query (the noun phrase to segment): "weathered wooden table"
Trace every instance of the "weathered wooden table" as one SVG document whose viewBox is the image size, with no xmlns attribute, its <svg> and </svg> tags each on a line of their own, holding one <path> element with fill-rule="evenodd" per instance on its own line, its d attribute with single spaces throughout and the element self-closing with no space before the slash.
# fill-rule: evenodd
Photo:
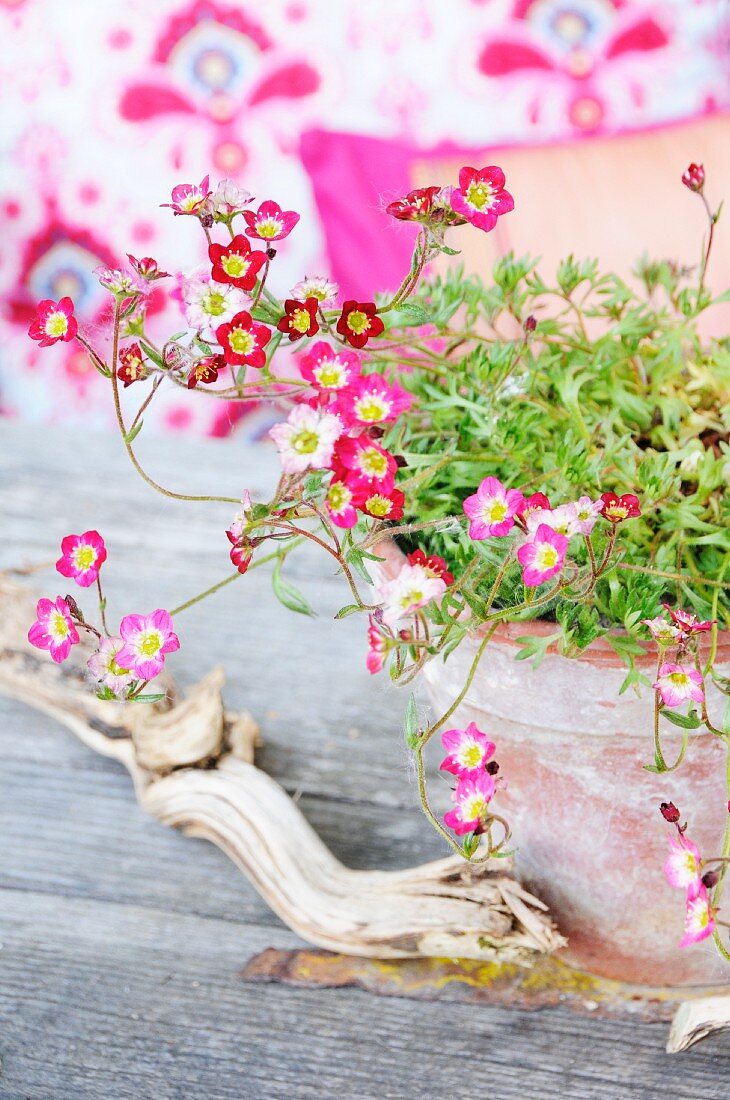
<svg viewBox="0 0 730 1100">
<path fill-rule="evenodd" d="M 495 1006 L 378 997 L 353 989 L 312 989 L 244 983 L 238 975 L 249 958 L 267 947 L 301 947 L 218 850 L 163 828 L 137 808 L 126 771 L 84 748 L 65 730 L 23 706 L 0 699 L 0 1098 L 189 1099 L 302 1097 L 395 1098 L 458 1096 L 513 1098 L 725 1098 L 730 1092 L 730 1035 L 723 1034 L 685 1055 L 665 1056 L 666 1026 L 624 1017 L 594 1019 L 560 1007 L 531 1012 Z M 334 853 L 353 866 L 402 866 L 442 854 L 439 841 L 422 822 L 400 732 L 403 696 L 365 673 L 363 623 L 353 617 L 333 624 L 332 613 L 347 600 L 325 562 L 306 552 L 290 560 L 290 574 L 320 613 L 315 621 L 293 616 L 274 601 L 265 570 L 252 573 L 179 619 L 183 646 L 174 659 L 175 676 L 185 685 L 221 661 L 228 672 L 226 699 L 233 708 L 250 709 L 261 723 L 265 743 L 259 761 L 291 792 Z M 0 568 L 52 559 L 62 534 L 96 526 L 106 538 L 110 558 L 104 568 L 111 615 L 177 604 L 227 572 L 226 507 L 169 502 L 146 488 L 130 469 L 118 440 L 0 422 Z M 238 496 L 244 487 L 263 494 L 275 474 L 268 449 L 248 449 L 234 439 L 223 444 L 169 439 L 139 445 L 147 465 L 170 487 Z M 69 587 L 50 568 L 28 580 L 53 596 Z"/>
</svg>

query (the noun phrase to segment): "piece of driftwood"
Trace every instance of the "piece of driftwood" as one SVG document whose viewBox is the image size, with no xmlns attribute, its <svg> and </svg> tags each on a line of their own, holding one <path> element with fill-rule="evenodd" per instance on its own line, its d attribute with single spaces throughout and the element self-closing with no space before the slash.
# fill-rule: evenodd
<svg viewBox="0 0 730 1100">
<path fill-rule="evenodd" d="M 160 821 L 216 843 L 235 862 L 281 919 L 306 940 L 334 951 L 381 958 L 440 956 L 517 962 L 524 965 L 565 943 L 542 904 L 510 876 L 507 859 L 473 866 L 455 856 L 402 871 L 362 871 L 345 868 L 324 845 L 285 790 L 252 762 L 258 731 L 252 716 L 226 713 L 221 698 L 223 671 L 216 668 L 182 700 L 170 678 L 161 678 L 167 693 L 164 703 L 122 704 L 96 699 L 83 666 L 90 647 L 84 642 L 74 648 L 71 659 L 59 667 L 27 644 L 24 637 L 33 618 L 34 599 L 27 589 L 0 577 L 0 691 L 35 708 L 66 725 L 89 747 L 124 764 L 132 776 L 139 803 Z"/>
<path fill-rule="evenodd" d="M 685 1050 L 713 1033 L 730 1027 L 730 996 L 715 996 L 682 1003 L 677 1010 L 673 1018 L 666 1047 L 668 1053 L 677 1053 Z"/>
</svg>

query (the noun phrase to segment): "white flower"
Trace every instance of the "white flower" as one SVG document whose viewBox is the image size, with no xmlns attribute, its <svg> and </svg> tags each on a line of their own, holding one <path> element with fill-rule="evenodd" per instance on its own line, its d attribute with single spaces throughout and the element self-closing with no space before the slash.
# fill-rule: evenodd
<svg viewBox="0 0 730 1100">
<path fill-rule="evenodd" d="M 558 533 L 570 538 L 582 529 L 579 521 L 575 504 L 562 504 L 554 509 L 540 509 L 529 513 L 526 518 L 526 523 L 528 534 L 535 534 L 540 525 L 547 525 Z"/>
<path fill-rule="evenodd" d="M 98 650 L 89 658 L 87 665 L 94 678 L 118 696 L 124 696 L 127 687 L 135 677 L 132 671 L 120 667 L 116 662 L 115 657 L 124 644 L 121 637 L 106 637 L 101 640 Z"/>
<path fill-rule="evenodd" d="M 570 505 L 575 511 L 575 515 L 578 525 L 578 530 L 581 534 L 590 535 L 596 522 L 601 515 L 603 504 L 602 500 L 592 501 L 590 497 L 583 495 L 577 501 Z"/>
<path fill-rule="evenodd" d="M 322 276 L 306 276 L 291 289 L 291 297 L 302 302 L 310 297 L 314 297 L 322 307 L 334 305 L 339 289 L 337 284 Z"/>
<path fill-rule="evenodd" d="M 226 284 L 214 282 L 210 277 L 196 273 L 182 280 L 182 294 L 185 310 L 185 317 L 189 326 L 199 331 L 204 338 L 214 339 L 218 327 L 231 321 L 236 314 L 246 309 L 250 301 L 249 297 L 241 290 Z"/>
<path fill-rule="evenodd" d="M 288 474 L 300 473 L 308 469 L 323 469 L 328 467 L 331 461 L 335 443 L 343 431 L 343 425 L 338 416 L 320 409 L 315 409 L 307 405 L 299 405 L 292 410 L 286 422 L 275 425 L 269 433 L 278 448 L 283 471 Z"/>
<path fill-rule="evenodd" d="M 220 182 L 208 201 L 210 210 L 216 216 L 225 218 L 236 212 L 240 211 L 254 199 L 251 193 L 245 189 L 240 187 L 232 179 L 225 179 Z"/>
<path fill-rule="evenodd" d="M 382 604 L 382 620 L 393 631 L 401 621 L 408 618 L 432 599 L 440 597 L 446 589 L 446 585 L 442 578 L 430 574 L 420 565 L 404 564 L 396 577 L 379 585 L 377 589 L 378 602 Z"/>
</svg>

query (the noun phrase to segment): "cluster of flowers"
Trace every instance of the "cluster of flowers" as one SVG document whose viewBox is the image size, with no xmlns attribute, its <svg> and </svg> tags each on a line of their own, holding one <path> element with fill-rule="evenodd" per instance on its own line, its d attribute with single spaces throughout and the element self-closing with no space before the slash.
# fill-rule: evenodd
<svg viewBox="0 0 730 1100">
<path fill-rule="evenodd" d="M 465 166 L 460 170 L 458 187 L 447 187 L 433 186 L 412 191 L 403 198 L 390 203 L 386 208 L 389 214 L 399 220 L 419 222 L 433 226 L 439 224 L 450 226 L 468 223 L 486 232 L 491 231 L 497 223 L 498 217 L 512 211 L 515 207 L 512 195 L 505 190 L 505 175 L 498 166 L 489 166 L 481 169 Z"/>
<path fill-rule="evenodd" d="M 661 614 L 652 619 L 643 620 L 663 656 L 667 648 L 676 647 L 675 660 L 668 662 L 660 659 L 657 678 L 653 685 L 661 700 L 662 706 L 673 709 L 690 700 L 701 704 L 705 701 L 703 676 L 696 662 L 696 641 L 699 636 L 712 630 L 714 620 L 699 621 L 693 613 L 664 604 L 668 617 Z M 693 664 L 686 663 L 691 659 Z"/>
<path fill-rule="evenodd" d="M 604 493 L 597 501 L 583 495 L 579 500 L 552 508 L 547 497 L 539 491 L 527 497 L 518 489 L 508 489 L 495 477 L 487 477 L 480 484 L 476 492 L 464 501 L 463 509 L 469 520 L 469 537 L 476 541 L 509 535 L 515 527 L 522 533 L 516 556 L 523 569 L 523 581 L 526 587 L 535 588 L 563 571 L 570 539 L 577 535 L 590 536 L 597 520 L 601 516 L 614 526 L 626 519 L 640 515 L 639 500 L 632 494 Z"/>
<path fill-rule="evenodd" d="M 385 664 L 388 655 L 399 642 L 408 642 L 414 639 L 417 628 L 417 614 L 431 602 L 439 600 L 449 585 L 453 584 L 454 578 L 443 558 L 436 555 L 426 555 L 422 549 L 410 553 L 394 578 L 383 578 L 376 586 L 377 609 L 369 618 L 367 667 L 371 675 L 381 671 Z"/>
<path fill-rule="evenodd" d="M 80 641 L 79 630 L 87 631 L 97 639 L 97 648 L 88 661 L 88 668 L 99 686 L 101 698 L 136 698 L 146 684 L 161 672 L 167 654 L 179 649 L 179 639 L 174 631 L 170 613 L 160 608 L 147 615 L 131 614 L 122 618 L 117 636 L 102 632 L 87 622 L 73 596 L 59 596 L 54 600 L 43 598 L 37 602 L 36 619 L 28 633 L 28 641 L 37 648 L 48 651 L 54 662 L 61 663 L 67 659 L 73 646 Z M 61 542 L 61 556 L 56 564 L 57 571 L 65 577 L 72 579 L 82 588 L 97 585 L 104 623 L 104 604 L 99 575 L 107 554 L 104 541 L 97 531 L 91 530 L 79 535 L 69 534 Z"/>
<path fill-rule="evenodd" d="M 671 802 L 661 804 L 660 810 L 665 820 L 676 826 L 677 836 L 670 839 L 671 851 L 664 865 L 664 873 L 670 885 L 684 890 L 686 903 L 684 934 L 679 944 L 682 948 L 700 941 L 712 935 L 716 926 L 715 914 L 707 891 L 717 884 L 720 875 L 714 870 L 703 870 L 704 864 L 697 847 L 685 835 L 687 826 L 680 824 L 680 810 Z"/>
<path fill-rule="evenodd" d="M 457 781 L 452 794 L 454 808 L 443 815 L 444 824 L 458 836 L 472 835 L 477 836 L 486 831 L 489 815 L 489 805 L 500 780 L 496 779 L 499 768 L 497 763 L 492 759 L 496 745 L 472 722 L 464 729 L 449 729 L 441 735 L 442 744 L 447 753 L 440 765 L 440 769 L 456 777 Z"/>
</svg>

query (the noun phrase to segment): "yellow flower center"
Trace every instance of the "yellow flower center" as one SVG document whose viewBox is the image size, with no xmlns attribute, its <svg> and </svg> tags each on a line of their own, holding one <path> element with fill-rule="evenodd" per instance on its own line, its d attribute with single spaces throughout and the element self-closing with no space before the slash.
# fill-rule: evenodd
<svg viewBox="0 0 730 1100">
<path fill-rule="evenodd" d="M 48 336 L 55 337 L 61 337 L 67 332 L 68 326 L 68 319 L 65 313 L 61 311 L 53 311 L 47 318 L 45 324 L 45 331 Z"/>
<path fill-rule="evenodd" d="M 260 237 L 266 239 L 276 238 L 283 228 L 283 222 L 271 216 L 256 222 L 256 229 Z"/>
<path fill-rule="evenodd" d="M 58 611 L 54 611 L 49 621 L 49 633 L 54 637 L 58 639 L 63 639 L 69 634 L 69 626 L 64 616 Z"/>
<path fill-rule="evenodd" d="M 290 321 L 290 327 L 300 333 L 305 334 L 309 329 L 311 321 L 310 315 L 308 311 L 300 308 L 295 310 L 291 316 Z"/>
<path fill-rule="evenodd" d="M 686 686 L 689 682 L 689 677 L 686 672 L 681 671 L 679 672 L 674 672 L 670 673 L 668 678 L 676 685 L 682 687 Z"/>
<path fill-rule="evenodd" d="M 366 448 L 361 452 L 359 461 L 362 472 L 369 477 L 381 478 L 387 473 L 388 465 L 386 456 L 374 448 Z"/>
<path fill-rule="evenodd" d="M 470 769 L 477 768 L 482 761 L 482 750 L 476 743 L 472 742 L 460 751 L 460 760 L 463 766 Z"/>
<path fill-rule="evenodd" d="M 352 494 L 343 482 L 336 482 L 331 485 L 328 494 L 328 502 L 331 509 L 336 513 L 344 509 L 350 502 Z"/>
<path fill-rule="evenodd" d="M 348 314 L 347 320 L 347 324 L 350 330 L 356 335 L 360 335 L 366 332 L 370 326 L 370 319 L 363 311 L 355 310 Z"/>
<path fill-rule="evenodd" d="M 298 454 L 311 454 L 315 452 L 319 444 L 319 438 L 316 432 L 308 429 L 304 429 L 291 437 L 291 446 Z"/>
<path fill-rule="evenodd" d="M 377 494 L 367 498 L 367 509 L 375 516 L 383 518 L 388 516 L 392 509 L 392 503 L 387 497 Z"/>
<path fill-rule="evenodd" d="M 465 821 L 470 821 L 481 817 L 485 810 L 487 804 L 483 795 L 479 794 L 475 794 L 471 798 L 464 802 L 462 812 Z"/>
<path fill-rule="evenodd" d="M 224 257 L 221 262 L 221 266 L 227 275 L 236 278 L 244 276 L 250 265 L 250 261 L 246 258 L 238 253 L 233 253 Z"/>
<path fill-rule="evenodd" d="M 140 654 L 150 657 L 156 655 L 162 646 L 162 638 L 158 631 L 150 631 L 142 634 L 137 647 Z"/>
<path fill-rule="evenodd" d="M 319 385 L 325 388 L 341 388 L 345 385 L 346 379 L 340 364 L 332 363 L 315 369 L 313 373 Z"/>
<path fill-rule="evenodd" d="M 551 569 L 557 564 L 559 556 L 557 550 L 554 546 L 542 544 L 539 548 L 535 561 L 536 566 L 540 571 Z"/>
<path fill-rule="evenodd" d="M 225 311 L 226 306 L 225 295 L 221 292 L 210 289 L 201 301 L 201 306 L 202 310 L 212 316 L 221 316 Z"/>
<path fill-rule="evenodd" d="M 402 594 L 400 598 L 400 605 L 403 610 L 407 610 L 413 606 L 422 603 L 424 599 L 424 595 L 422 591 L 416 588 L 413 589 Z"/>
<path fill-rule="evenodd" d="M 256 344 L 255 338 L 250 331 L 236 327 L 229 335 L 229 343 L 231 348 L 236 354 L 243 355 L 249 355 L 253 350 Z"/>
<path fill-rule="evenodd" d="M 470 184 L 467 190 L 467 201 L 479 210 L 490 205 L 493 194 L 492 189 L 489 184 L 483 181 L 475 181 Z"/>
<path fill-rule="evenodd" d="M 109 657 L 107 664 L 107 669 L 110 674 L 117 676 L 127 674 L 129 670 L 121 667 L 117 663 L 114 655 Z"/>
<path fill-rule="evenodd" d="M 485 516 L 490 523 L 500 523 L 507 517 L 508 509 L 506 501 L 497 499 L 490 502 L 485 508 Z"/>
<path fill-rule="evenodd" d="M 374 423 L 379 422 L 386 418 L 390 410 L 389 404 L 377 398 L 376 396 L 371 395 L 357 400 L 355 404 L 355 411 L 358 417 L 361 421 Z"/>
<path fill-rule="evenodd" d="M 96 551 L 90 546 L 83 545 L 76 548 L 73 552 L 73 558 L 76 568 L 80 570 L 87 570 L 93 565 L 96 559 Z"/>
</svg>

